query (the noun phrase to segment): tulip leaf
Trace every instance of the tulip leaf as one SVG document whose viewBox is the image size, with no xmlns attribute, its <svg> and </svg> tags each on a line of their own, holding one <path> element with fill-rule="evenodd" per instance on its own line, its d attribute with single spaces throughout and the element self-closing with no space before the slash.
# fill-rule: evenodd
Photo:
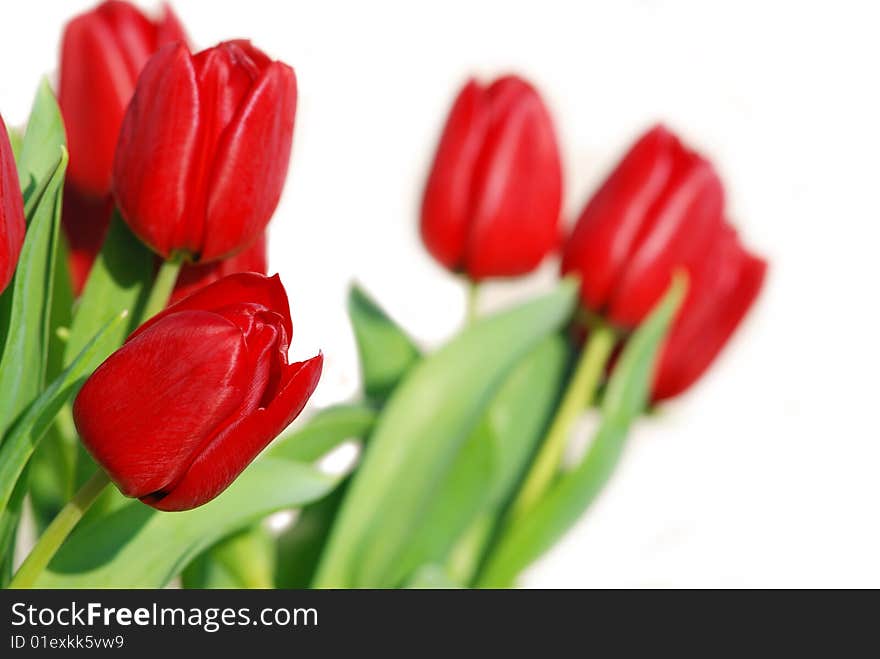
<svg viewBox="0 0 880 659">
<path fill-rule="evenodd" d="M 56 378 L 28 408 L 17 423 L 12 427 L 0 449 L 0 511 L 6 509 L 18 481 L 36 447 L 49 428 L 59 410 L 74 397 L 86 379 L 107 355 L 107 337 L 113 335 L 115 328 L 125 320 L 124 312 L 112 319 L 102 328 L 64 372 Z"/>
<path fill-rule="evenodd" d="M 66 138 L 62 116 L 48 80 L 44 78 L 39 85 L 24 135 L 16 152 L 17 167 L 20 184 L 26 207 L 30 205 L 48 174 L 55 170 L 58 162 L 60 148 L 66 145 Z M 33 221 L 33 217 L 27 217 L 28 225 Z"/>
<path fill-rule="evenodd" d="M 248 526 L 276 511 L 299 506 L 323 497 L 338 481 L 308 465 L 267 456 L 255 462 L 220 496 L 199 508 L 184 512 L 162 513 L 133 499 L 89 523 L 83 523 L 73 532 L 36 583 L 38 588 L 91 588 L 112 587 L 161 588 L 174 577 L 199 553 L 219 540 Z"/>
<path fill-rule="evenodd" d="M 44 385 L 49 348 L 50 318 L 53 295 L 54 268 L 60 231 L 61 196 L 67 161 L 63 124 L 59 108 L 45 79 L 38 89 L 25 132 L 18 149 L 17 165 L 24 202 L 27 230 L 12 283 L 3 294 L 2 308 L 3 342 L 0 355 L 0 439 Z"/>
<path fill-rule="evenodd" d="M 362 403 L 337 405 L 318 412 L 301 427 L 278 439 L 270 448 L 269 455 L 302 462 L 311 462 L 319 458 L 346 440 L 351 439 L 362 439 L 368 434 L 374 423 L 378 413 L 373 407 Z"/>
<path fill-rule="evenodd" d="M 420 352 L 413 342 L 399 326 L 359 287 L 355 285 L 349 290 L 348 309 L 358 349 L 365 393 L 368 398 L 381 401 L 387 398 L 406 372 L 420 357 Z"/>
<path fill-rule="evenodd" d="M 46 372 L 56 245 L 59 233 L 62 185 L 67 161 L 66 151 L 63 146 L 57 150 L 55 163 L 34 191 L 25 210 L 30 220 L 12 284 L 4 294 L 12 294 L 8 318 L 8 327 L 0 360 L 0 435 L 7 430 L 42 389 Z"/>
<path fill-rule="evenodd" d="M 405 552 L 394 560 L 396 581 L 409 575 L 416 566 L 433 562 L 442 563 L 455 543 L 482 513 L 492 516 L 498 513 L 518 481 L 543 434 L 554 410 L 569 356 L 565 341 L 559 334 L 547 338 L 520 361 L 486 409 L 483 418 L 460 451 L 444 482 L 438 487 L 431 504 L 407 543 Z M 469 550 L 474 553 L 469 562 L 475 564 L 480 560 L 480 545 Z"/>
<path fill-rule="evenodd" d="M 276 587 L 286 589 L 310 588 L 334 521 L 342 504 L 351 481 L 349 475 L 330 495 L 302 509 L 293 525 L 283 531 L 277 540 L 276 579 Z"/>
<path fill-rule="evenodd" d="M 65 362 L 69 361 L 108 319 L 123 310 L 129 310 L 128 322 L 116 327 L 111 352 L 121 346 L 125 339 L 135 328 L 141 316 L 155 271 L 155 260 L 151 251 L 133 235 L 118 213 L 114 212 L 103 246 L 90 271 L 75 313 L 65 351 Z"/>
<path fill-rule="evenodd" d="M 0 588 L 6 588 L 12 578 L 16 539 L 21 518 L 24 499 L 27 492 L 27 475 L 24 475 L 17 483 L 12 493 L 8 506 L 0 512 Z"/>
<path fill-rule="evenodd" d="M 687 288 L 684 276 L 677 276 L 667 292 L 648 317 L 630 337 L 611 375 L 601 406 L 601 423 L 587 452 L 577 465 L 557 478 L 548 491 L 527 513 L 512 522 L 492 551 L 478 584 L 484 587 L 508 587 L 520 572 L 558 540 L 590 505 L 610 477 L 622 454 L 630 425 L 645 410 L 659 350 Z"/>
<path fill-rule="evenodd" d="M 29 497 L 37 528 L 41 531 L 54 517 L 71 497 L 75 488 L 72 476 L 75 466 L 73 458 L 77 455 L 67 444 L 55 424 L 41 443 L 31 461 Z M 57 244 L 53 286 L 52 305 L 50 316 L 48 352 L 46 368 L 46 381 L 52 381 L 63 371 L 63 357 L 72 317 L 73 303 L 73 294 L 68 265 L 68 251 L 62 230 Z"/>
<path fill-rule="evenodd" d="M 407 584 L 405 588 L 412 589 L 457 589 L 463 587 L 459 584 L 455 583 L 442 565 L 433 564 L 429 564 L 421 567 L 417 570 Z"/>
<path fill-rule="evenodd" d="M 274 587 L 275 563 L 275 542 L 270 532 L 264 526 L 257 524 L 222 540 L 191 562 L 181 574 L 183 588 L 191 589 L 224 588 L 249 589 L 268 589 Z"/>
<path fill-rule="evenodd" d="M 23 143 L 23 132 L 12 126 L 7 126 L 7 131 L 10 144 L 16 164 L 20 159 L 20 155 Z"/>
<path fill-rule="evenodd" d="M 511 369 L 545 337 L 559 329 L 572 313 L 576 296 L 576 284 L 566 280 L 556 291 L 507 311 L 480 319 L 434 354 L 418 362 L 395 389 L 382 412 L 333 529 L 317 575 L 317 587 L 380 587 L 386 584 L 392 567 L 388 557 L 397 557 L 422 514 L 428 509 L 434 491 L 452 466 L 456 455 L 479 421 L 485 409 Z"/>
</svg>

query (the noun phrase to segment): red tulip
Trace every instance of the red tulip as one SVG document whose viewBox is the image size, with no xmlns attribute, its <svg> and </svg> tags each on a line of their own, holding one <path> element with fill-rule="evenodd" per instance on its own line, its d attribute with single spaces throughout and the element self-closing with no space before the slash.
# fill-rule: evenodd
<svg viewBox="0 0 880 659">
<path fill-rule="evenodd" d="M 585 207 L 564 250 L 562 269 L 564 273 L 577 272 L 581 279 L 581 298 L 590 310 L 606 314 L 612 322 L 625 327 L 632 327 L 639 323 L 667 289 L 673 272 L 678 267 L 690 268 L 704 255 L 722 223 L 723 193 L 721 182 L 710 163 L 686 147 L 664 127 L 658 126 L 646 133 L 632 148 Z"/>
<path fill-rule="evenodd" d="M 132 334 L 123 346 L 102 364 L 85 383 L 74 403 L 74 419 L 85 446 L 123 493 L 163 511 L 185 510 L 204 504 L 222 492 L 264 448 L 298 416 L 316 386 L 322 369 L 322 355 L 289 365 L 287 354 L 292 327 L 286 294 L 279 278 L 244 273 L 228 276 L 204 288 L 153 317 Z"/>
<path fill-rule="evenodd" d="M 63 197 L 62 222 L 68 246 L 68 264 L 73 292 L 77 296 L 81 293 L 95 259 L 100 251 L 109 226 L 113 210 L 112 197 L 92 197 L 82 194 L 73 185 L 66 183 Z"/>
<path fill-rule="evenodd" d="M 731 336 L 755 300 L 762 286 L 767 267 L 764 260 L 749 253 L 740 243 L 734 230 L 725 224 L 721 229 L 702 260 L 691 272 L 688 296 L 668 337 L 659 362 L 653 387 L 653 400 L 662 400 L 678 395 L 694 383 L 707 369 Z"/>
<path fill-rule="evenodd" d="M 59 102 L 64 119 L 70 155 L 67 180 L 78 188 L 80 192 L 93 197 L 102 197 L 109 194 L 113 159 L 120 128 L 126 108 L 132 96 L 139 73 L 150 56 L 160 47 L 169 43 L 186 40 L 185 33 L 173 12 L 165 6 L 161 20 L 152 21 L 130 3 L 110 0 L 75 18 L 67 24 L 62 39 L 59 84 Z"/>
<path fill-rule="evenodd" d="M 440 141 L 424 194 L 421 217 L 421 233 L 429 252 L 442 264 L 451 270 L 465 272 L 474 280 L 522 275 L 534 269 L 557 246 L 562 192 L 560 158 L 551 117 L 533 86 L 519 78 L 509 75 L 485 87 L 472 80 L 463 88 L 453 106 Z"/>
<path fill-rule="evenodd" d="M 6 289 L 13 277 L 25 236 L 25 222 L 22 196 L 14 157 L 5 124 L 0 116 L 0 294 Z"/>
<path fill-rule="evenodd" d="M 170 300 L 170 305 L 175 303 L 207 285 L 229 275 L 242 272 L 253 272 L 266 275 L 267 269 L 267 243 L 265 233 L 250 247 L 236 255 L 227 259 L 207 264 L 183 264 Z"/>
<path fill-rule="evenodd" d="M 262 233 L 279 200 L 290 158 L 297 96 L 295 76 L 291 67 L 271 60 L 247 41 L 226 42 L 192 56 L 184 45 L 165 46 L 146 64 L 122 124 L 113 172 L 113 186 L 118 206 L 133 232 L 163 257 L 182 251 L 194 261 L 205 262 L 231 256 L 251 245 Z"/>
</svg>

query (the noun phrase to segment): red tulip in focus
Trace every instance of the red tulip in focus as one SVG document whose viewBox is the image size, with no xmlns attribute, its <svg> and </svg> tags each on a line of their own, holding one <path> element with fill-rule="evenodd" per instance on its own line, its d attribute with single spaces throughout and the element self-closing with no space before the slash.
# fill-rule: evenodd
<svg viewBox="0 0 880 659">
<path fill-rule="evenodd" d="M 74 403 L 74 419 L 85 446 L 123 493 L 161 510 L 178 511 L 200 506 L 220 494 L 268 444 L 298 416 L 317 385 L 322 369 L 322 355 L 289 365 L 287 355 L 292 328 L 286 293 L 279 279 L 252 273 L 230 275 L 204 288 L 153 317 L 132 334 L 123 346 L 102 364 L 85 383 Z"/>
<path fill-rule="evenodd" d="M 654 401 L 675 396 L 694 383 L 713 361 L 745 315 L 761 290 L 767 263 L 743 249 L 733 229 L 723 220 L 724 204 L 722 185 L 710 162 L 684 146 L 676 136 L 660 125 L 641 136 L 586 206 L 564 250 L 562 271 L 580 275 L 582 303 L 591 311 L 604 315 L 610 323 L 627 329 L 635 327 L 661 298 L 677 268 L 689 273 L 689 292 L 670 332 L 659 363 L 652 394 Z"/>
<path fill-rule="evenodd" d="M 192 56 L 183 44 L 163 47 L 145 66 L 122 125 L 113 170 L 113 187 L 119 210 L 135 234 L 166 259 L 174 252 L 185 252 L 193 262 L 208 262 L 228 257 L 252 245 L 262 233 L 278 203 L 288 167 L 292 142 L 297 95 L 295 75 L 290 66 L 271 60 L 247 41 L 229 41 Z"/>
<path fill-rule="evenodd" d="M 666 341 L 656 372 L 652 396 L 655 401 L 670 398 L 683 392 L 701 376 L 716 357 L 742 320 L 760 292 L 768 264 L 744 249 L 733 229 L 725 225 L 716 238 L 705 257 L 692 272 L 688 296 Z"/>
<path fill-rule="evenodd" d="M 14 157 L 5 124 L 0 116 L 0 294 L 6 289 L 13 277 L 23 243 L 26 229 L 23 207 L 23 201 Z"/>
<path fill-rule="evenodd" d="M 440 141 L 424 194 L 421 217 L 421 233 L 428 250 L 442 264 L 451 270 L 464 272 L 474 280 L 522 275 L 536 268 L 545 256 L 557 247 L 562 193 L 560 157 L 551 118 L 540 97 L 532 86 L 519 77 L 502 77 L 486 87 L 473 80 L 463 88 L 453 106 Z"/>
<path fill-rule="evenodd" d="M 165 6 L 161 20 L 152 21 L 128 2 L 110 0 L 75 18 L 66 25 L 62 39 L 58 98 L 64 119 L 70 156 L 67 178 L 82 194 L 93 197 L 103 197 L 109 194 L 113 159 L 120 127 L 141 69 L 151 55 L 164 44 L 187 40 L 184 31 L 171 9 Z"/>
<path fill-rule="evenodd" d="M 267 243 L 265 233 L 252 246 L 232 257 L 219 261 L 206 264 L 184 264 L 180 272 L 169 303 L 174 304 L 201 288 L 222 278 L 235 273 L 250 272 L 266 274 L 267 270 Z"/>
<path fill-rule="evenodd" d="M 563 273 L 577 272 L 581 278 L 581 298 L 587 308 L 606 315 L 612 323 L 625 327 L 636 326 L 660 298 L 670 283 L 673 270 L 683 266 L 688 268 L 703 257 L 721 227 L 724 200 L 721 182 L 710 163 L 683 145 L 677 137 L 659 125 L 649 131 L 633 146 L 585 207 L 564 250 L 562 266 Z"/>
</svg>

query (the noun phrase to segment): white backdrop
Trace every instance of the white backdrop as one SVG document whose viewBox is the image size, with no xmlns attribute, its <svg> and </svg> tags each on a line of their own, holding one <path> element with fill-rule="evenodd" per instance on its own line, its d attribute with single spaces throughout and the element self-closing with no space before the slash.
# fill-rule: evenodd
<svg viewBox="0 0 880 659">
<path fill-rule="evenodd" d="M 284 198 L 271 227 L 271 268 L 280 272 L 292 299 L 297 357 L 323 350 L 328 362 L 314 405 L 323 406 L 355 394 L 357 385 L 356 354 L 343 308 L 347 285 L 356 277 L 429 349 L 453 334 L 463 317 L 464 297 L 460 285 L 430 260 L 420 246 L 416 226 L 421 185 L 439 128 L 457 87 L 469 73 L 522 72 L 542 88 L 557 120 L 566 166 L 566 205 L 572 215 L 632 138 L 654 120 L 664 120 L 714 158 L 727 184 L 731 214 L 751 245 L 772 261 L 769 281 L 759 305 L 722 359 L 699 386 L 636 429 L 622 467 L 587 518 L 524 579 L 529 586 L 880 586 L 880 433 L 878 429 L 878 245 L 880 241 L 880 118 L 878 13 L 871 3 L 729 3 L 637 1 L 599 2 L 297 2 L 176 0 L 174 6 L 200 48 L 229 37 L 245 37 L 297 70 L 300 94 L 293 160 Z M 11 125 L 24 121 L 39 75 L 56 70 L 58 36 L 67 17 L 93 4 L 88 1 L 5 3 L 0 24 L 0 111 Z M 501 284 L 488 287 L 484 308 L 502 306 L 524 289 Z M 552 280 L 556 264 L 548 264 L 526 290 L 539 290 Z"/>
</svg>

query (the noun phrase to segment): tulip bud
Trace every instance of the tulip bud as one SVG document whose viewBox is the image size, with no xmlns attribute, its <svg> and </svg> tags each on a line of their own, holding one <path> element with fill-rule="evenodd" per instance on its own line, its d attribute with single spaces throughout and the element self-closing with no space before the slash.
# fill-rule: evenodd
<svg viewBox="0 0 880 659">
<path fill-rule="evenodd" d="M 454 103 L 439 144 L 424 194 L 421 216 L 421 234 L 429 252 L 448 269 L 465 273 L 474 280 L 522 275 L 536 268 L 558 243 L 562 187 L 560 158 L 551 118 L 540 97 L 532 86 L 520 78 L 509 75 L 485 87 L 473 80 L 465 86 Z"/>
<path fill-rule="evenodd" d="M 0 294 L 6 289 L 13 277 L 24 240 L 26 228 L 23 207 L 23 202 L 15 160 L 5 124 L 0 116 Z"/>
<path fill-rule="evenodd" d="M 180 271 L 172 294 L 169 303 L 174 304 L 201 288 L 222 278 L 235 273 L 248 272 L 267 274 L 267 241 L 264 233 L 252 246 L 230 258 L 206 264 L 184 264 Z"/>
<path fill-rule="evenodd" d="M 703 258 L 692 270 L 688 296 L 665 343 L 655 375 L 652 397 L 656 401 L 673 397 L 685 391 L 707 370 L 742 320 L 760 292 L 768 265 L 764 260 L 751 254 L 741 245 L 735 232 L 731 227 L 723 225 Z"/>
<path fill-rule="evenodd" d="M 722 223 L 723 193 L 721 182 L 710 163 L 686 147 L 664 127 L 658 126 L 646 133 L 631 149 L 585 207 L 564 249 L 562 273 L 577 273 L 581 280 L 581 298 L 587 308 L 606 315 L 610 321 L 624 327 L 636 326 L 657 302 L 669 285 L 674 270 L 680 267 L 688 269 L 703 256 Z"/>
<path fill-rule="evenodd" d="M 80 192 L 93 197 L 103 197 L 109 194 L 113 159 L 120 128 L 126 108 L 134 91 L 135 83 L 144 64 L 157 49 L 166 44 L 186 40 L 185 33 L 173 12 L 166 6 L 161 20 L 152 21 L 130 3 L 110 0 L 75 18 L 66 25 L 62 39 L 58 98 L 64 119 L 70 156 L 67 178 Z"/>
<path fill-rule="evenodd" d="M 292 142 L 297 95 L 295 75 L 290 66 L 272 60 L 246 41 L 231 41 L 193 55 L 181 44 L 163 47 L 145 66 L 122 124 L 113 171 L 113 187 L 119 210 L 135 234 L 166 259 L 174 252 L 185 252 L 192 261 L 207 262 L 231 256 L 251 245 L 264 230 L 279 200 L 288 166 Z"/>
<path fill-rule="evenodd" d="M 203 504 L 220 494 L 243 470 L 300 413 L 316 386 L 322 370 L 322 355 L 289 365 L 287 355 L 292 328 L 286 294 L 279 278 L 247 273 L 228 276 L 194 293 L 146 322 L 90 376 L 77 396 L 73 410 L 76 426 L 86 448 L 124 494 L 163 511 L 186 510 Z"/>
</svg>

